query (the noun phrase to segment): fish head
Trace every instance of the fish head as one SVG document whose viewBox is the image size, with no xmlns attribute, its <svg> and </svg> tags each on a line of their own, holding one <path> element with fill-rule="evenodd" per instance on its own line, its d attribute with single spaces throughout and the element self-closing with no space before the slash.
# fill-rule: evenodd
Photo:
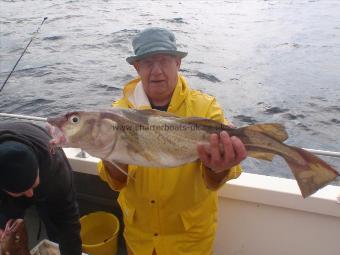
<svg viewBox="0 0 340 255">
<path fill-rule="evenodd" d="M 13 254 L 24 255 L 29 254 L 28 247 L 28 238 L 26 229 L 25 224 L 23 219 L 10 219 L 6 224 L 6 226 L 1 238 L 1 254 L 8 254 L 6 253 Z"/>
<path fill-rule="evenodd" d="M 56 146 L 79 148 L 86 150 L 90 155 L 92 151 L 99 150 L 110 142 L 114 142 L 116 138 L 117 129 L 113 128 L 117 126 L 116 122 L 103 116 L 102 112 L 80 111 L 65 113 L 67 114 L 61 116 L 47 119 L 48 124 L 47 127 L 52 138 L 49 145 Z"/>
<path fill-rule="evenodd" d="M 55 146 L 60 146 L 69 147 L 73 146 L 70 143 L 71 137 L 81 130 L 83 125 L 84 125 L 84 121 L 82 117 L 80 112 L 71 112 L 64 115 L 56 117 L 51 117 L 47 119 L 47 128 L 49 132 L 53 139 L 50 141 L 50 145 Z"/>
</svg>

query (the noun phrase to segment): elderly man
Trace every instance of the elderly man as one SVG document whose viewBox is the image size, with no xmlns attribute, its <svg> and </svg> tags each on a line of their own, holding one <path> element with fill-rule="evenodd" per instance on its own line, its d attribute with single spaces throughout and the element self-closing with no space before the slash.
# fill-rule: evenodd
<svg viewBox="0 0 340 255">
<path fill-rule="evenodd" d="M 78 207 L 75 194 L 72 175 L 72 170 L 65 155 L 61 149 L 57 149 L 54 154 L 50 153 L 49 144 L 50 137 L 46 130 L 36 125 L 26 122 L 0 122 L 0 243 L 3 230 L 6 224 L 11 222 L 10 219 L 24 218 L 25 210 L 32 205 L 35 205 L 39 214 L 45 225 L 48 237 L 51 240 L 59 243 L 60 247 L 61 255 L 81 255 L 81 249 L 80 226 Z"/>
<path fill-rule="evenodd" d="M 237 137 L 229 137 L 228 133 L 224 131 L 219 134 L 212 134 L 210 140 L 210 147 L 206 148 L 202 145 L 197 145 L 197 150 L 200 160 L 179 167 L 168 169 L 162 169 L 150 168 L 132 165 L 120 165 L 120 167 L 134 176 L 134 181 L 123 174 L 109 162 L 105 161 L 99 162 L 98 169 L 100 177 L 109 184 L 111 188 L 120 192 L 118 200 L 123 212 L 125 227 L 124 236 L 127 244 L 128 254 L 142 255 L 189 254 L 212 254 L 213 244 L 216 230 L 217 210 L 217 197 L 216 190 L 227 181 L 238 177 L 242 171 L 238 164 L 246 157 L 245 147 Z M 112 105 L 115 107 L 145 109 L 151 108 L 172 113 L 178 116 L 184 117 L 195 116 L 209 118 L 226 124 L 223 113 L 215 98 L 191 89 L 182 75 L 178 73 L 181 65 L 181 59 L 188 54 L 177 50 L 174 34 L 166 29 L 158 28 L 150 28 L 142 31 L 134 38 L 132 43 L 135 55 L 127 58 L 127 62 L 134 66 L 139 76 L 125 85 L 123 97 Z"/>
</svg>

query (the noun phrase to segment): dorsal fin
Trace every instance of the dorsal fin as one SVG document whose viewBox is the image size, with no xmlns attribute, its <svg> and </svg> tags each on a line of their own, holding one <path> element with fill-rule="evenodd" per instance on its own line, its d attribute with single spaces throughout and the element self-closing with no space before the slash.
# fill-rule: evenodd
<svg viewBox="0 0 340 255">
<path fill-rule="evenodd" d="M 226 125 L 224 125 L 224 124 L 214 120 L 201 117 L 186 117 L 178 120 L 178 121 L 183 123 L 200 125 L 205 126 L 217 128 L 223 130 L 227 130 L 231 128 Z"/>
<path fill-rule="evenodd" d="M 288 137 L 288 135 L 286 131 L 284 126 L 282 124 L 274 123 L 266 123 L 264 124 L 256 124 L 243 127 L 240 129 L 245 129 L 263 133 L 267 135 L 280 141 L 285 141 Z"/>
</svg>

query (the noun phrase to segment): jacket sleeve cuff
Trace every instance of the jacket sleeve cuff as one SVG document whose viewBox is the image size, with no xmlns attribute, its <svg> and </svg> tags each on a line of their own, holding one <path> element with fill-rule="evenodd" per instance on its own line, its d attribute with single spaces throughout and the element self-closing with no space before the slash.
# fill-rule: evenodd
<svg viewBox="0 0 340 255">
<path fill-rule="evenodd" d="M 102 160 L 100 160 L 97 165 L 97 169 L 99 177 L 105 182 L 107 182 L 110 188 L 115 191 L 119 191 L 126 186 L 126 182 L 121 182 L 115 179 L 109 174 L 108 170 L 105 166 Z"/>
</svg>

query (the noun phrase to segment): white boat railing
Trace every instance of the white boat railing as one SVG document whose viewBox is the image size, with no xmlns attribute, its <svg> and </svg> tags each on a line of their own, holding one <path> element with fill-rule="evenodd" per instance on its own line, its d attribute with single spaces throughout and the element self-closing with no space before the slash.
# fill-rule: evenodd
<svg viewBox="0 0 340 255">
<path fill-rule="evenodd" d="M 4 113 L 0 113 L 0 117 L 9 118 L 22 119 L 29 120 L 46 122 L 47 120 L 47 118 L 42 117 L 38 117 L 26 115 L 12 114 Z M 340 152 L 330 151 L 323 150 L 319 150 L 307 148 L 302 148 L 305 150 L 315 154 L 324 156 L 335 157 L 340 158 Z M 78 157 L 83 158 L 87 157 L 85 152 L 84 151 L 80 151 L 82 152 L 78 154 Z"/>
</svg>

